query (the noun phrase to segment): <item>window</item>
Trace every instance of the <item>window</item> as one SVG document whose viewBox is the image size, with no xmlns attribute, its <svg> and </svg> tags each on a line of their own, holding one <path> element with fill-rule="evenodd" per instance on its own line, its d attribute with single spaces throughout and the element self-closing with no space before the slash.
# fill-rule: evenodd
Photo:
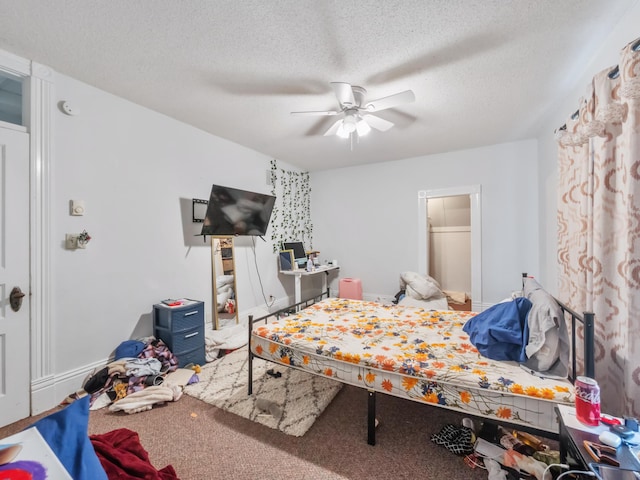
<svg viewBox="0 0 640 480">
<path fill-rule="evenodd" d="M 0 121 L 18 125 L 23 125 L 23 79 L 0 70 Z"/>
</svg>

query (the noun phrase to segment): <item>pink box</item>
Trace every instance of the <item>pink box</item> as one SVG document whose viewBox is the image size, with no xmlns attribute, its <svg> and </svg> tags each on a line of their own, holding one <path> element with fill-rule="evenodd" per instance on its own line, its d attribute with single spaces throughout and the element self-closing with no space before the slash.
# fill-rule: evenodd
<svg viewBox="0 0 640 480">
<path fill-rule="evenodd" d="M 362 287 L 361 280 L 357 278 L 341 278 L 339 284 L 339 297 L 342 298 L 362 300 Z"/>
</svg>

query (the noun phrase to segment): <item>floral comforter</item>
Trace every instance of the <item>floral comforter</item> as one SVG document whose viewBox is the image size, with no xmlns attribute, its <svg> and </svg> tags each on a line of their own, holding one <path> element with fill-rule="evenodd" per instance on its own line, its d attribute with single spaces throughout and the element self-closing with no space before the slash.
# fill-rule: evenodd
<svg viewBox="0 0 640 480">
<path fill-rule="evenodd" d="M 553 432 L 558 432 L 553 408 L 557 403 L 574 404 L 573 387 L 569 381 L 536 377 L 515 363 L 491 360 L 480 355 L 461 328 L 474 313 L 453 311 L 429 311 L 415 307 L 407 307 L 355 300 L 330 298 L 278 321 L 254 327 L 251 344 L 252 351 L 260 357 L 365 388 L 480 416 L 518 423 Z"/>
</svg>

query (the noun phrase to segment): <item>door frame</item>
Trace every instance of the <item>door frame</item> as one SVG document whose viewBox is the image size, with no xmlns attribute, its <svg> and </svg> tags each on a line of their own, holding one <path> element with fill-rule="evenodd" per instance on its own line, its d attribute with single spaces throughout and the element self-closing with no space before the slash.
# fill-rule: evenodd
<svg viewBox="0 0 640 480">
<path fill-rule="evenodd" d="M 30 408 L 31 416 L 43 412 L 57 404 L 54 379 L 53 350 L 50 297 L 51 287 L 50 281 L 51 271 L 51 212 L 50 201 L 51 189 L 50 170 L 53 154 L 52 134 L 54 103 L 54 73 L 49 67 L 23 58 L 0 49 L 0 69 L 23 79 L 26 87 L 23 91 L 23 122 L 29 135 L 29 187 L 30 191 L 29 206 L 30 217 L 29 224 L 29 242 L 30 246 L 29 263 L 30 276 L 29 293 L 30 319 Z"/>
<path fill-rule="evenodd" d="M 435 198 L 469 195 L 470 199 L 471 233 L 471 284 L 472 310 L 478 312 L 482 311 L 482 256 L 481 233 L 481 185 L 471 185 L 438 189 L 422 190 L 418 191 L 418 257 L 419 273 L 428 275 L 429 269 L 429 259 L 428 208 L 428 200 Z"/>
</svg>

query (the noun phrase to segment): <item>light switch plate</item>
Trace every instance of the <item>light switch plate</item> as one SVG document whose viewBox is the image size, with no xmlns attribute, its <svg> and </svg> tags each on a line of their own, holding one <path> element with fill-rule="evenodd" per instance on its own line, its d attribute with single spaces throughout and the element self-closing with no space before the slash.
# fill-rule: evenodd
<svg viewBox="0 0 640 480">
<path fill-rule="evenodd" d="M 85 202 L 82 200 L 72 200 L 71 205 L 71 215 L 76 216 L 81 216 L 85 214 Z"/>
</svg>

